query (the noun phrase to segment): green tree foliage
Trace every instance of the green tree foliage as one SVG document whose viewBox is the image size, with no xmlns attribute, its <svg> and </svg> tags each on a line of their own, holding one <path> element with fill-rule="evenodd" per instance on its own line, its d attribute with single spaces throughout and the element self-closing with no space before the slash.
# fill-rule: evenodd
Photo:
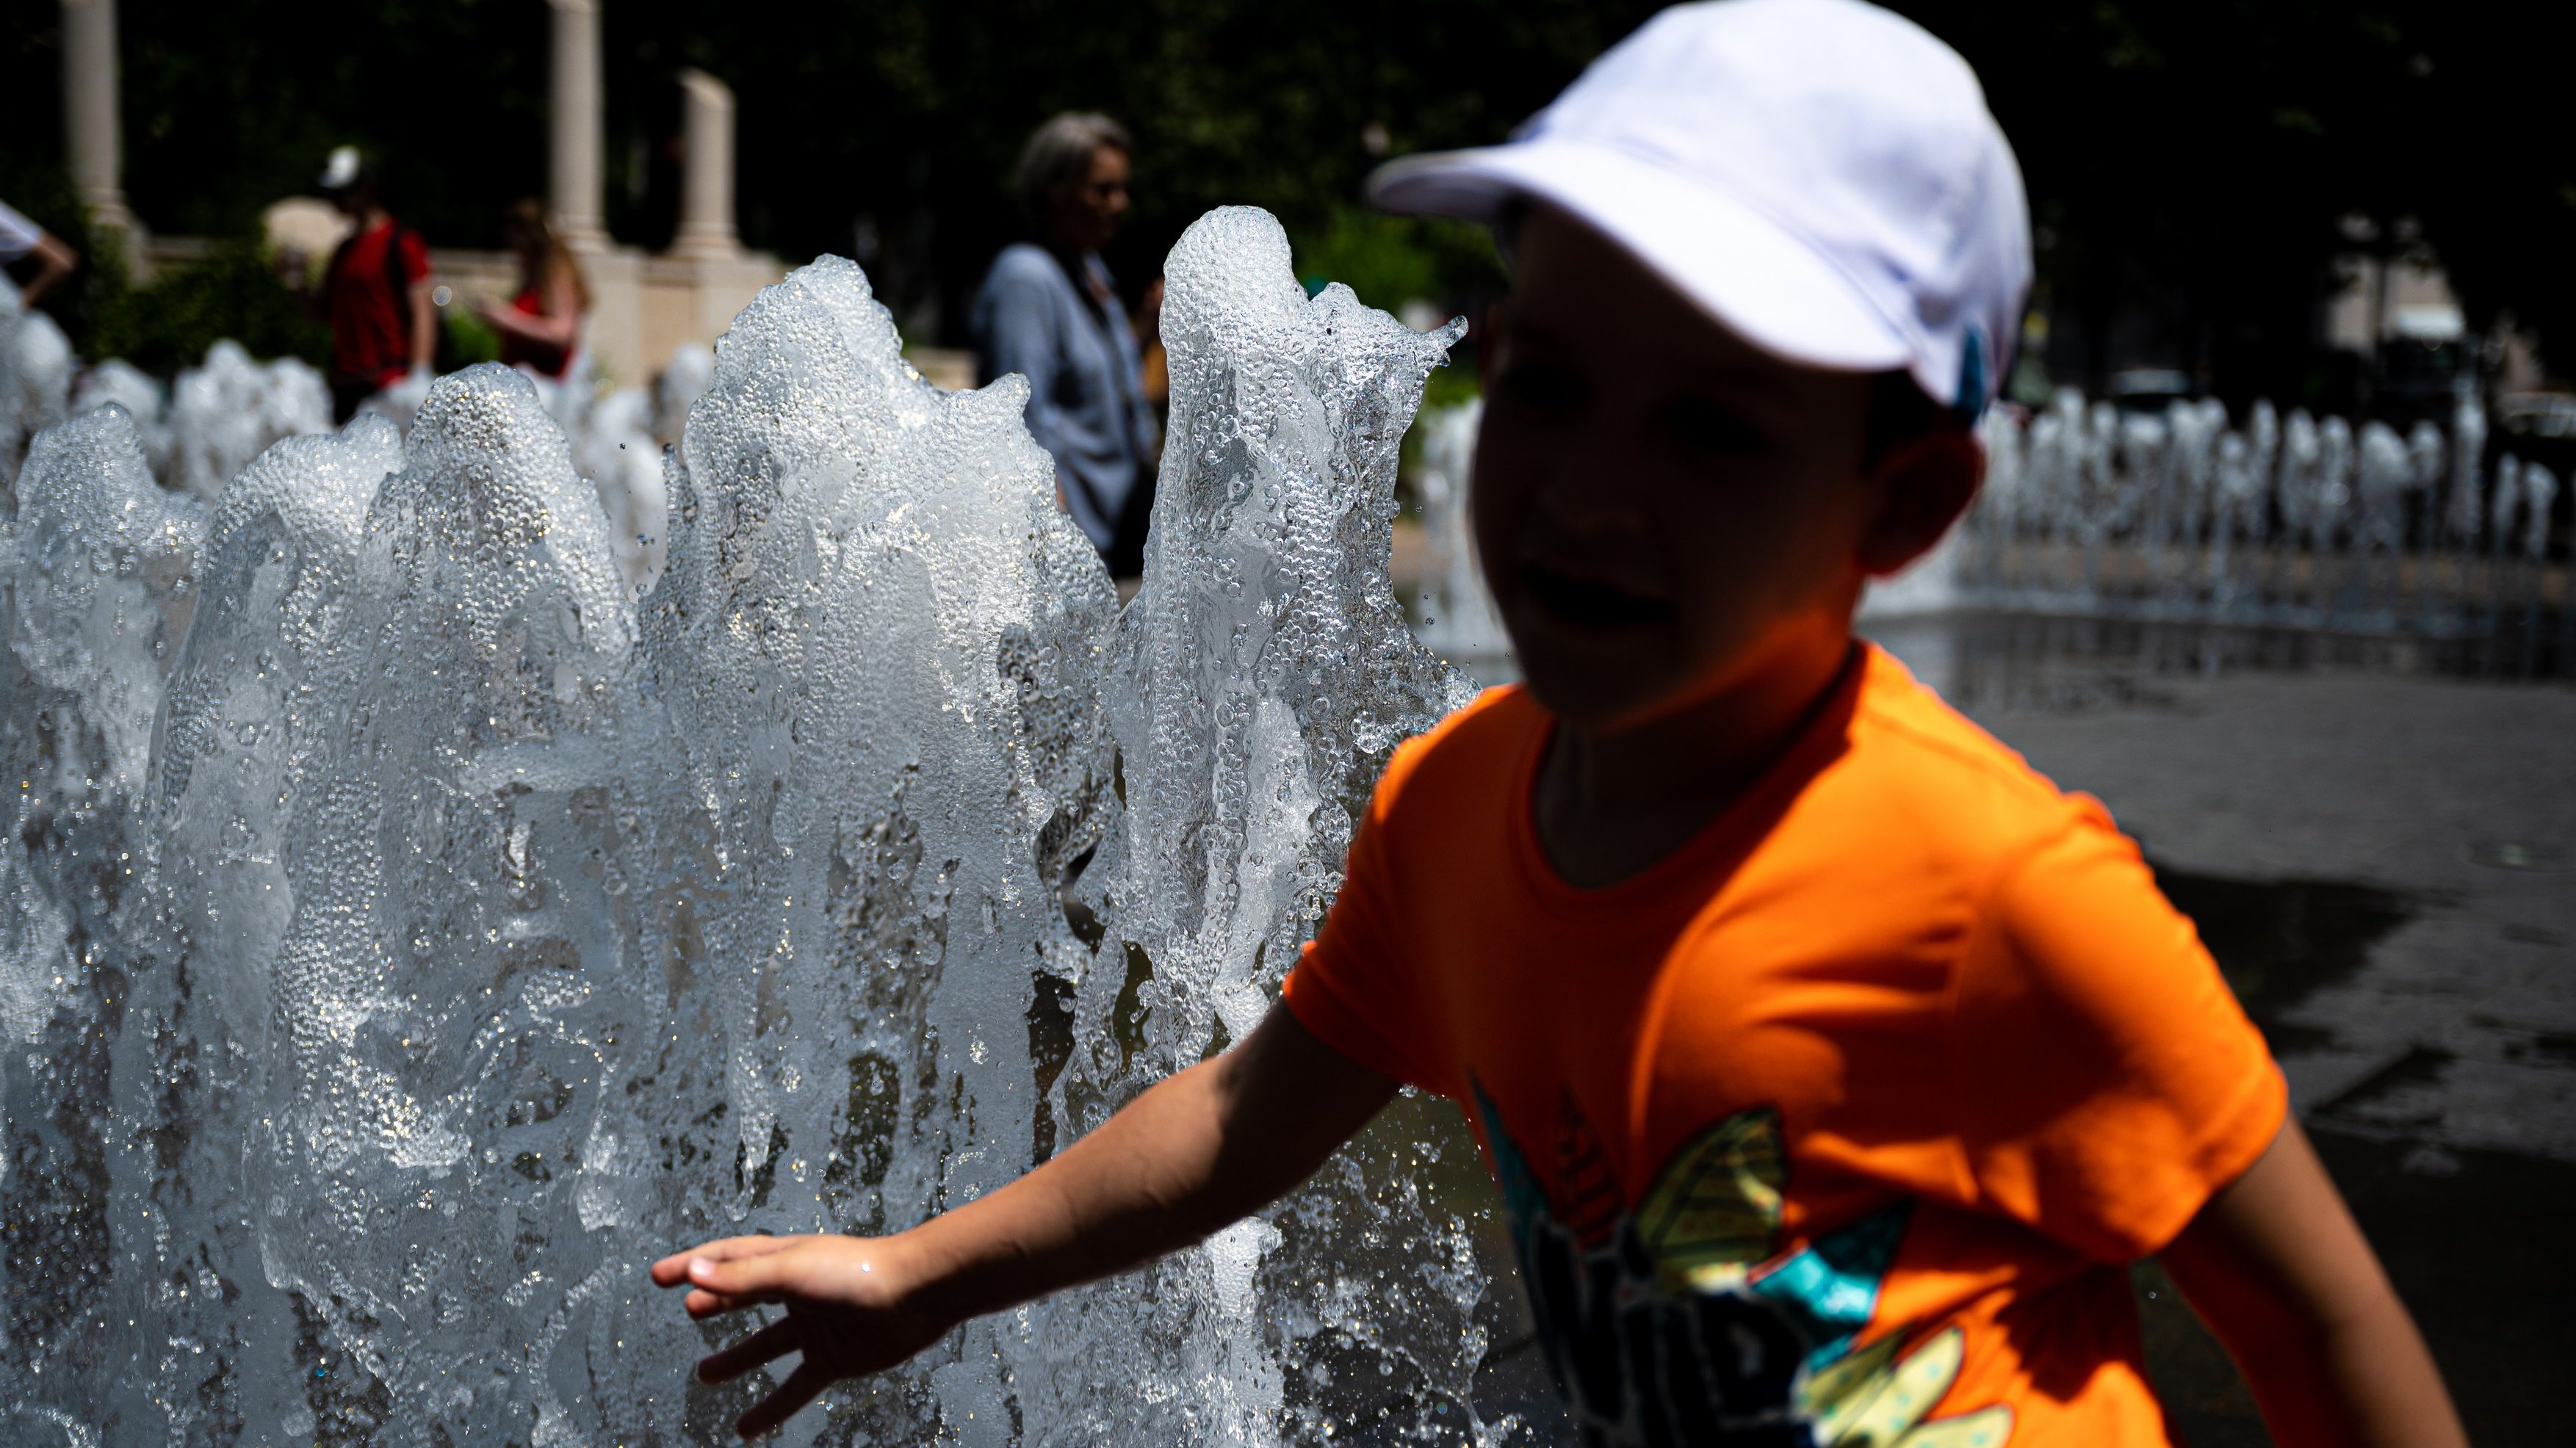
<svg viewBox="0 0 2576 1448">
<path fill-rule="evenodd" d="M 0 196 L 81 254 L 81 268 L 40 302 L 86 357 L 119 357 L 166 378 L 199 360 L 214 341 L 230 336 L 259 357 L 298 356 L 320 367 L 328 362 L 328 333 L 282 283 L 253 237 L 220 241 L 195 260 L 162 270 L 147 286 L 135 287 L 120 250 L 90 226 L 62 170 L 17 160 L 0 171 Z"/>
<path fill-rule="evenodd" d="M 214 341 L 232 337 L 260 359 L 294 355 L 320 368 L 329 364 L 329 334 L 282 284 L 254 241 L 220 242 L 201 259 L 160 272 L 146 287 L 115 287 L 99 300 L 82 346 L 87 355 L 122 357 L 145 370 L 167 376 L 198 362 Z"/>
<path fill-rule="evenodd" d="M 327 7 L 293 0 L 231 0 L 217 6 L 166 0 L 121 0 L 119 23 L 126 191 L 147 227 L 164 234 L 226 237 L 251 234 L 263 206 L 282 196 L 309 193 L 333 145 L 358 144 L 385 159 L 388 194 L 445 245 L 498 246 L 501 209 L 516 196 L 540 193 L 544 182 L 548 8 L 538 0 L 387 0 Z M 51 159 L 62 157 L 59 7 L 32 0 L 15 23 L 7 74 L 39 83 L 0 87 L 11 150 Z"/>
<path fill-rule="evenodd" d="M 1328 208 L 1320 224 L 1303 229 L 1291 238 L 1299 268 L 1314 286 L 1330 280 L 1344 283 L 1370 304 L 1391 310 L 1417 298 L 1439 304 L 1466 290 L 1497 290 L 1503 285 L 1503 265 L 1485 228 L 1453 221 L 1394 217 L 1359 204 L 1345 203 Z"/>
<path fill-rule="evenodd" d="M 2576 11 L 2564 6 L 2505 8 L 2430 0 L 2136 0 L 2086 4 L 1905 0 L 1897 6 L 1958 47 L 1977 67 L 2028 176 L 2041 240 L 2041 282 L 2059 316 L 2092 323 L 2071 363 L 2098 367 L 2114 318 L 2124 310 L 2231 391 L 2296 399 L 2317 385 L 2309 343 L 2331 256 L 2352 249 L 2344 218 L 2369 218 L 2386 245 L 2410 217 L 2449 274 L 2476 332 L 2508 313 L 2576 360 L 2576 274 L 2554 259 L 2576 253 L 2576 154 L 2554 80 L 2576 48 Z"/>
</svg>

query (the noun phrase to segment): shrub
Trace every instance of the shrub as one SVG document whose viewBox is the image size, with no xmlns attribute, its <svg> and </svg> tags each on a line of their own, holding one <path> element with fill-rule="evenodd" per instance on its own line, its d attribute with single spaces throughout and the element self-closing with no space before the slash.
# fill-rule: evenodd
<svg viewBox="0 0 2576 1448">
<path fill-rule="evenodd" d="M 1503 271 L 1492 241 L 1485 227 L 1458 221 L 1390 216 L 1365 206 L 1347 205 L 1332 210 L 1320 226 L 1303 229 L 1293 238 L 1296 263 L 1311 292 L 1332 281 L 1348 285 L 1363 303 L 1391 312 L 1417 298 L 1452 307 L 1503 289 Z"/>
<path fill-rule="evenodd" d="M 308 314 L 276 274 L 257 243 L 246 239 L 221 242 L 202 258 L 165 270 L 144 287 L 111 287 L 95 298 L 88 336 L 75 342 L 89 358 L 121 357 L 147 371 L 165 376 L 197 363 L 216 339 L 234 338 L 256 358 L 298 357 L 318 367 L 328 367 L 330 350 L 328 327 Z"/>
</svg>

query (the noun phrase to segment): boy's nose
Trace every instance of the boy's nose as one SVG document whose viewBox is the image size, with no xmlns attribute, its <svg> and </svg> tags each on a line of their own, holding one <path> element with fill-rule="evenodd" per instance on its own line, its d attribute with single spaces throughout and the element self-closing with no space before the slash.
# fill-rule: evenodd
<svg viewBox="0 0 2576 1448">
<path fill-rule="evenodd" d="M 1645 512 L 1615 482 L 1622 465 L 1608 447 L 1580 449 L 1575 455 L 1584 459 L 1582 465 L 1548 468 L 1532 491 L 1524 522 L 1559 540 L 1634 549 L 1643 542 L 1650 522 Z"/>
</svg>

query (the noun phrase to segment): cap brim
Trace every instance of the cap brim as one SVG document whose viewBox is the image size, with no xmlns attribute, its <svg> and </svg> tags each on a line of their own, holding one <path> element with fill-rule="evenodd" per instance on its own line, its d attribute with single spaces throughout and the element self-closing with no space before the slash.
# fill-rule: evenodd
<svg viewBox="0 0 2576 1448">
<path fill-rule="evenodd" d="M 1391 212 L 1493 221 L 1517 198 L 1534 197 L 1559 205 L 1621 244 L 1724 325 L 1761 348 L 1792 362 L 1838 370 L 1881 370 L 1908 367 L 1914 350 L 1850 279 L 1813 248 L 1754 208 L 1721 190 L 1622 151 L 1592 144 L 1543 138 L 1501 146 L 1406 157 L 1379 168 L 1368 181 L 1371 200 Z"/>
</svg>

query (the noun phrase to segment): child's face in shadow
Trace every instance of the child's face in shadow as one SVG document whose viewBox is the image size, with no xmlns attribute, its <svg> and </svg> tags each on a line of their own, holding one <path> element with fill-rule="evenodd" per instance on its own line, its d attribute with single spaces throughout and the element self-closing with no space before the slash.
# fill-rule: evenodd
<svg viewBox="0 0 2576 1448">
<path fill-rule="evenodd" d="M 1862 545 L 1880 514 L 1887 488 L 1864 467 L 1864 434 L 1872 388 L 1868 375 L 1793 366 L 1743 341 L 1605 237 L 1553 207 L 1533 207 L 1514 244 L 1515 291 L 1496 336 L 1477 455 L 1472 509 L 1478 550 L 1531 689 L 1552 712 L 1576 727 L 1614 730 L 1652 721 L 1755 680 L 1788 649 L 1840 649 L 1863 576 Z"/>
</svg>

